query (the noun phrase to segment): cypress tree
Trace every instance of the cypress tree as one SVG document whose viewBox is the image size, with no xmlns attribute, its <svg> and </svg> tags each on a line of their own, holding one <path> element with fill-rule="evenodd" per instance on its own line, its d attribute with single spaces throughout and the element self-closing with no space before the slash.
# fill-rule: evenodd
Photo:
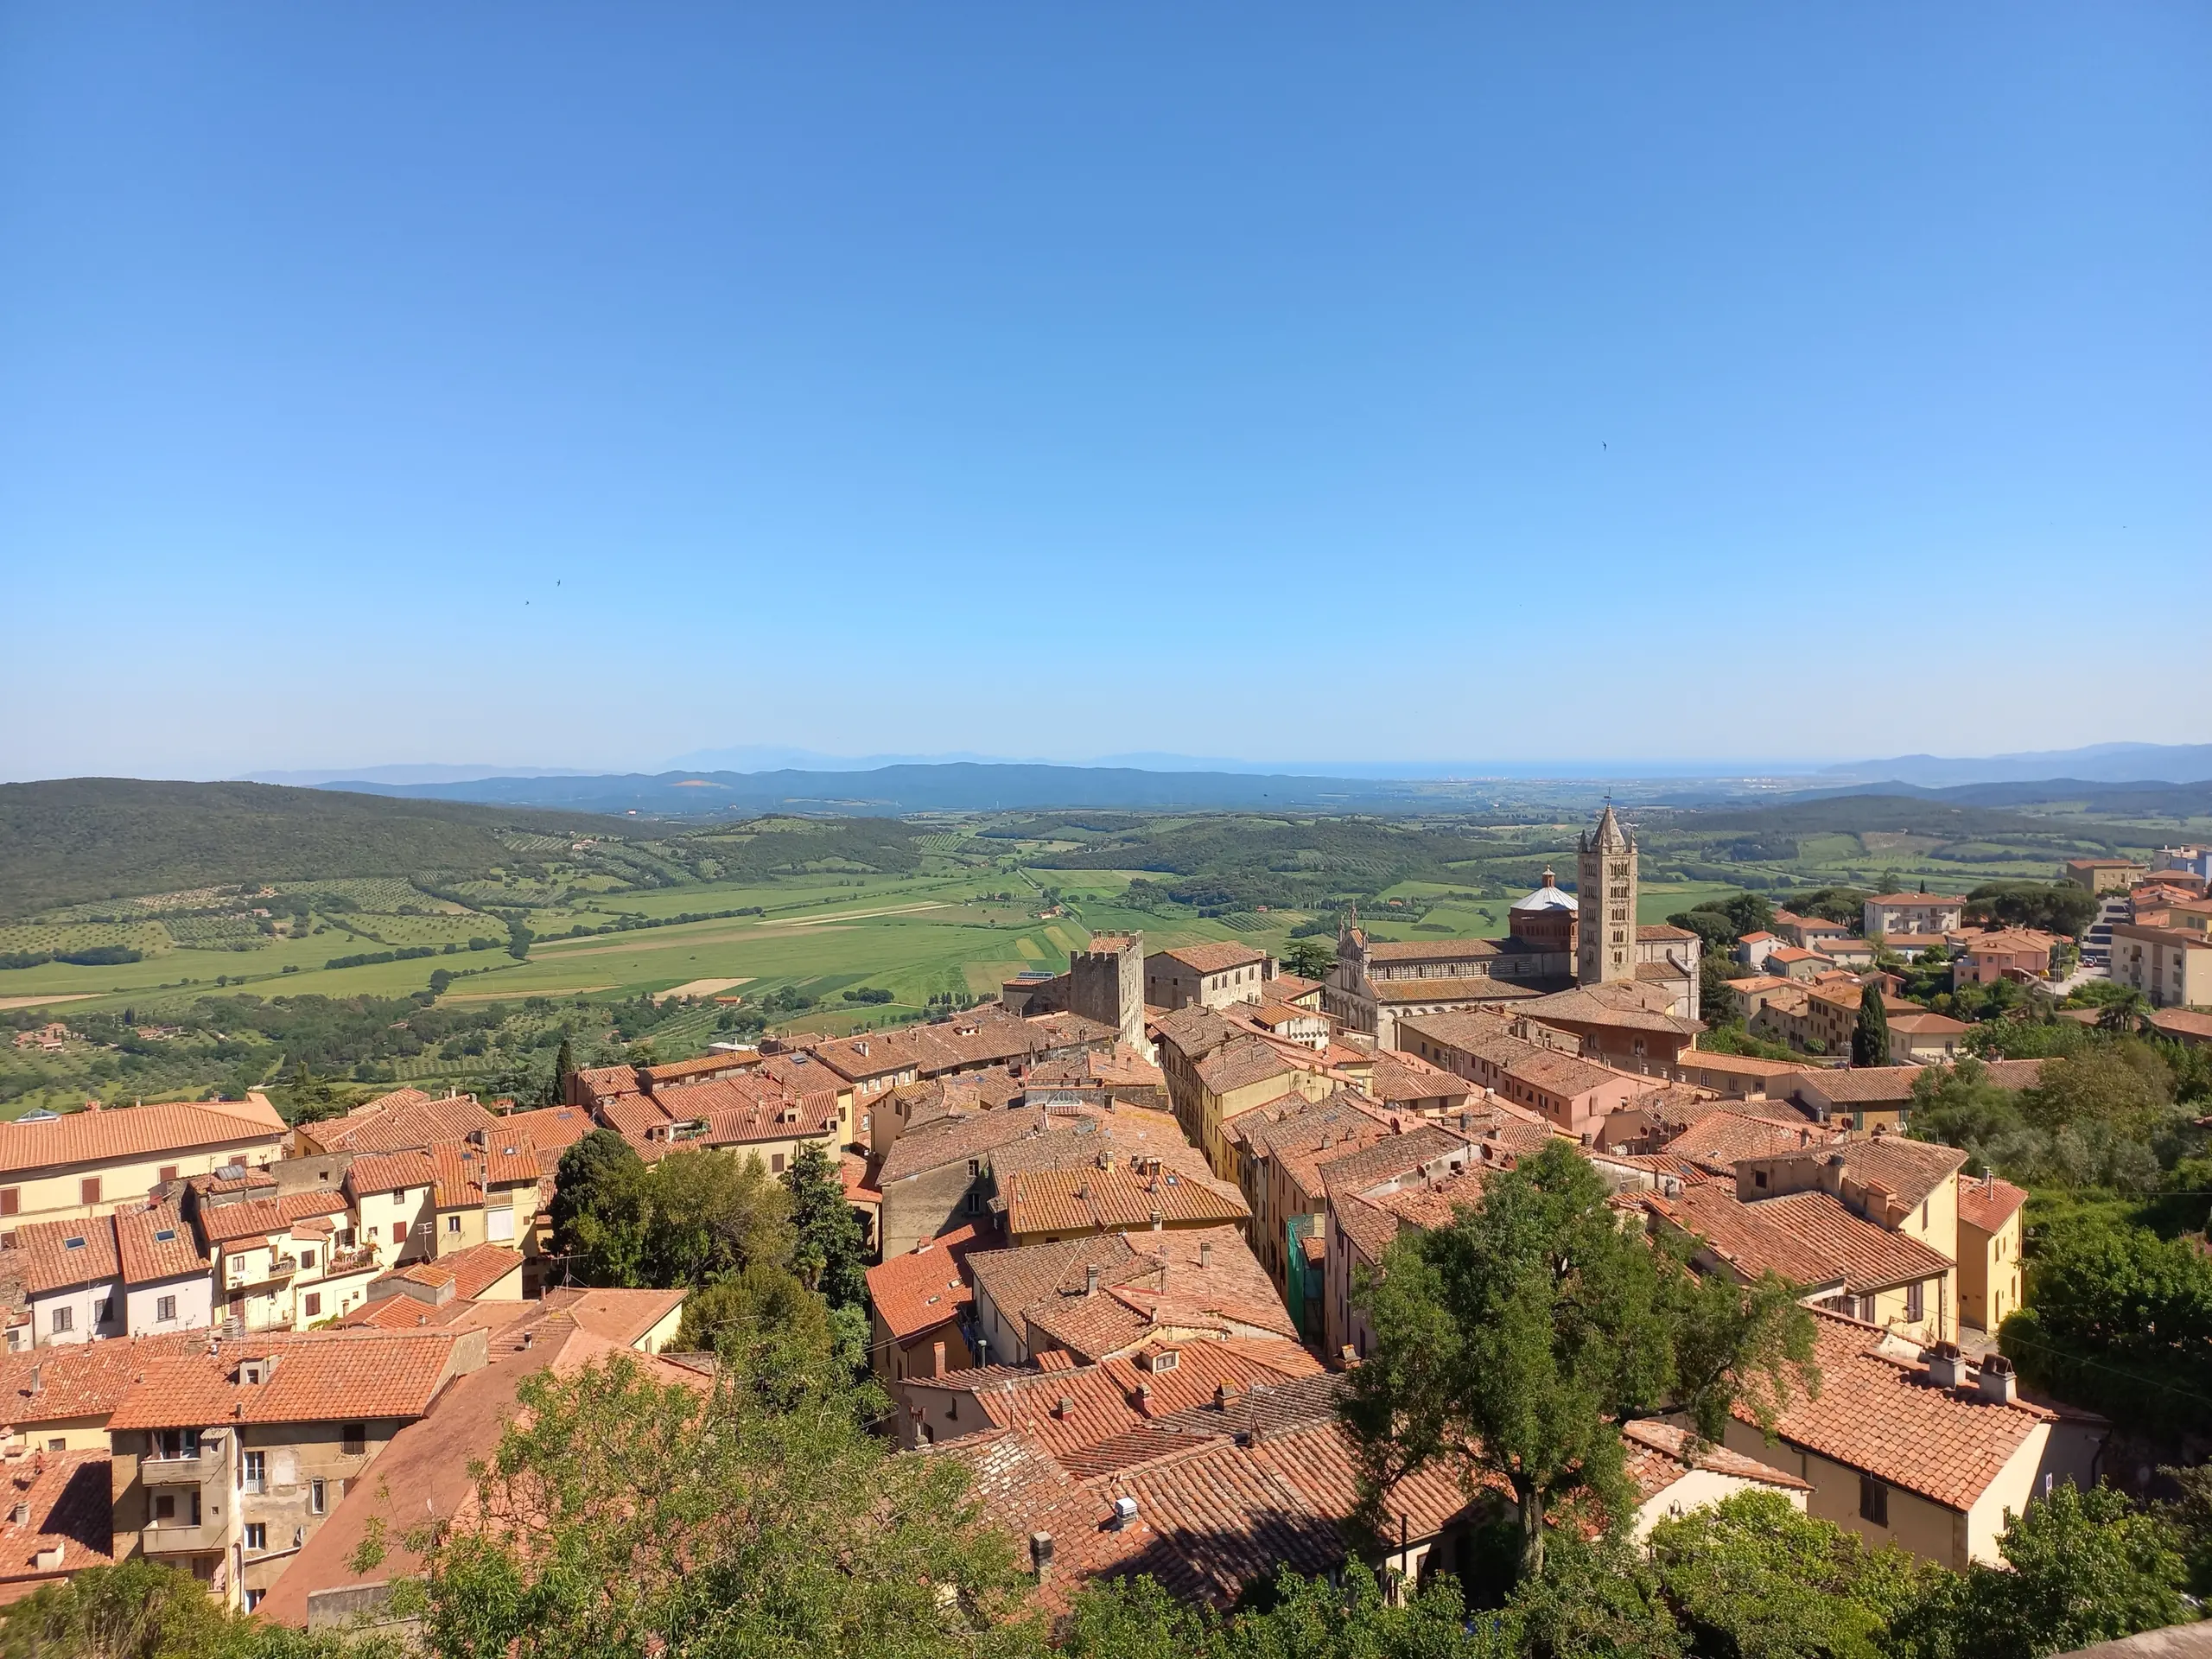
<svg viewBox="0 0 2212 1659">
<path fill-rule="evenodd" d="M 1855 1066 L 1878 1066 L 1889 1064 L 1889 1030 L 1882 988 L 1878 979 L 1866 984 L 1852 1040 L 1852 1064 Z"/>
</svg>

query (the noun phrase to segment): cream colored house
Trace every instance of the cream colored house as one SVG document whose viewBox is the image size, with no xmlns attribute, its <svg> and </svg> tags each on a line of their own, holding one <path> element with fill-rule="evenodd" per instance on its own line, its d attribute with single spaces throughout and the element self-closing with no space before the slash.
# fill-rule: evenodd
<svg viewBox="0 0 2212 1659">
<path fill-rule="evenodd" d="M 2011 1516 L 2019 1514 L 2053 1482 L 2094 1484 L 2097 1459 L 2110 1425 L 2085 1413 L 2064 1414 L 2018 1400 L 2009 1363 L 1996 1356 L 1975 1368 L 1948 1344 L 1923 1351 L 1859 1322 L 1815 1309 L 1819 1395 L 1794 1386 L 1770 1444 L 1754 1421 L 1750 1403 L 1739 1405 L 1725 1436 L 1726 1448 L 1793 1474 L 1809 1485 L 1806 1513 L 1859 1534 L 1872 1546 L 1895 1542 L 1922 1558 L 1958 1572 L 1975 1561 L 1999 1565 L 1997 1541 Z"/>
<path fill-rule="evenodd" d="M 0 1245 L 16 1223 L 107 1216 L 119 1207 L 142 1205 L 156 1186 L 212 1173 L 227 1165 L 264 1166 L 279 1158 L 286 1126 L 265 1097 L 256 1092 L 242 1102 L 168 1103 L 124 1108 L 102 1108 L 58 1115 L 33 1114 L 0 1126 Z"/>
</svg>

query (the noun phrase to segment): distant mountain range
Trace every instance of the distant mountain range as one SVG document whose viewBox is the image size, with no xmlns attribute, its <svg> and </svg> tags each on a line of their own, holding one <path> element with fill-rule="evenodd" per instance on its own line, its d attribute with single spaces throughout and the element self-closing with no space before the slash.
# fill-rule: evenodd
<svg viewBox="0 0 2212 1659">
<path fill-rule="evenodd" d="M 963 762 L 893 765 L 854 771 L 672 771 L 652 774 L 506 778 L 402 785 L 367 779 L 334 779 L 321 787 L 371 794 L 658 817 L 692 817 L 785 812 L 894 816 L 919 811 L 1040 809 L 1173 810 L 1298 808 L 1326 810 L 1405 809 L 1424 791 L 1421 785 L 1351 779 Z"/>
<path fill-rule="evenodd" d="M 262 773 L 255 780 L 384 795 L 660 817 L 742 816 L 776 811 L 891 817 L 919 811 L 1017 810 L 1391 811 L 1491 809 L 1543 796 L 1548 785 L 1561 801 L 1615 787 L 1627 797 L 1681 804 L 1855 793 L 1948 794 L 1963 804 L 2009 805 L 2127 793 L 2119 809 L 2157 815 L 2176 811 L 2174 788 L 2212 779 L 2212 747 L 2118 744 L 1973 759 L 1913 755 L 1811 769 L 1731 764 L 1578 763 L 1561 765 L 1353 763 L 1293 770 L 1156 753 L 1115 757 L 1111 763 L 1077 766 L 969 755 L 835 757 L 768 745 L 701 752 L 652 772 L 605 773 L 571 769 L 428 765 Z"/>
<path fill-rule="evenodd" d="M 1824 767 L 1816 776 L 1822 781 L 1863 783 L 1897 782 L 1936 789 L 1979 784 L 2037 782 L 2062 779 L 2104 784 L 2139 783 L 2183 784 L 2212 780 L 2212 745 L 2171 746 L 2112 742 L 2068 750 L 2010 753 L 1980 759 L 1954 759 L 1920 754 Z"/>
</svg>

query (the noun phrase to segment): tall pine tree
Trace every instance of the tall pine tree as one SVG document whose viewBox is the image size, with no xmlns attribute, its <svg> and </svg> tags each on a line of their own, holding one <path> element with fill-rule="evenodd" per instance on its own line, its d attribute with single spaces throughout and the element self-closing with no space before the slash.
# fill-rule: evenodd
<svg viewBox="0 0 2212 1659">
<path fill-rule="evenodd" d="M 860 1306 L 865 1292 L 866 1262 L 861 1219 L 846 1197 L 840 1171 L 817 1142 L 803 1147 L 782 1177 L 791 1196 L 791 1220 L 796 1235 L 791 1269 L 824 1298 L 833 1309 Z"/>
<path fill-rule="evenodd" d="M 1878 979 L 1870 979 L 1863 989 L 1861 1001 L 1852 1039 L 1852 1064 L 1855 1066 L 1879 1066 L 1890 1064 L 1890 1037 L 1882 985 Z"/>
</svg>

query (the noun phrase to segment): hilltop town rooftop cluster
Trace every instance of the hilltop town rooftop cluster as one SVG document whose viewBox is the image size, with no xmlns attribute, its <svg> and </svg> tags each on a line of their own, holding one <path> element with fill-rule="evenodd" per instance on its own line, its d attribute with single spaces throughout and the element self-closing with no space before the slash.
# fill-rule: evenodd
<svg viewBox="0 0 2212 1659">
<path fill-rule="evenodd" d="M 1867 898 L 1859 927 L 1787 912 L 1735 941 L 1734 978 L 1715 980 L 1699 930 L 1640 922 L 1636 839 L 1609 805 L 1578 845 L 1572 892 L 1552 873 L 1511 907 L 1506 938 L 1385 942 L 1346 915 L 1325 977 L 1300 977 L 1257 948 L 1226 942 L 1150 952 L 1138 933 L 1095 934 L 1061 971 L 1009 979 L 998 1001 L 902 1029 L 721 1044 L 695 1059 L 569 1071 L 557 1103 L 534 1109 L 401 1088 L 335 1116 L 289 1127 L 263 1096 L 31 1116 L 0 1126 L 1 1461 L 17 1487 L 0 1540 L 0 1599 L 114 1560 L 148 1559 L 189 1571 L 220 1601 L 302 1627 L 376 1611 L 393 1574 L 362 1567 L 355 1548 L 395 1497 L 453 1516 L 531 1375 L 625 1352 L 658 1378 L 699 1382 L 715 1359 L 677 1349 L 688 1291 L 576 1287 L 550 1228 L 563 1154 L 596 1130 L 616 1135 L 651 1171 L 682 1151 L 713 1150 L 781 1178 L 819 1148 L 865 1227 L 870 1363 L 892 1405 L 882 1427 L 908 1457 L 959 1460 L 989 1516 L 1020 1543 L 1046 1606 L 1103 1577 L 1144 1571 L 1179 1595 L 1226 1607 L 1284 1564 L 1316 1573 L 1344 1565 L 1358 1483 L 1339 1399 L 1375 1342 L 1362 1291 L 1398 1238 L 1446 1226 L 1497 1178 L 1548 1147 L 1568 1147 L 1605 1180 L 1621 1226 L 1682 1243 L 1697 1272 L 1747 1284 L 1778 1273 L 1813 1313 L 1821 1389 L 1796 1395 L 1766 1433 L 1746 1408 L 1713 1444 L 1668 1420 L 1626 1426 L 1638 1537 L 1662 1518 L 1751 1490 L 1949 1568 L 1995 1560 L 2003 1528 L 2056 1481 L 2093 1486 L 2111 1425 L 2090 1413 L 2027 1399 L 1989 1338 L 2023 1300 L 2023 1190 L 1907 1133 L 1916 1085 L 1959 1065 L 1965 1024 L 1902 1000 L 1892 963 L 1942 950 L 1958 984 L 2049 983 L 2073 962 L 2072 943 L 2024 927 L 1969 928 L 1961 897 L 1904 892 Z M 2066 872 L 2099 906 L 2080 944 L 2180 1042 L 2212 1041 L 2209 871 L 2177 854 L 2166 870 L 2080 860 Z M 1456 1550 L 1476 1511 L 1457 1471 L 1431 1467 L 1388 1494 L 1383 1565 L 1413 1580 Z M 1761 1058 L 1700 1045 L 1726 1020 L 1790 1056 Z M 1872 1002 L 1885 1014 L 1886 1050 L 1843 1065 Z M 1988 1087 L 2032 1088 L 2043 1061 L 1982 1067 Z"/>
</svg>

